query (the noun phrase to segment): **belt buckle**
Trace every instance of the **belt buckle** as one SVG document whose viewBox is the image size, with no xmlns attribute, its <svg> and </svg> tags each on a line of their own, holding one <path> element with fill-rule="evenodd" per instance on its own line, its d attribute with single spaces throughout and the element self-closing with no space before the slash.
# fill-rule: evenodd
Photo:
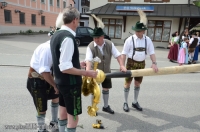
<svg viewBox="0 0 200 132">
<path fill-rule="evenodd" d="M 36 72 L 32 72 L 31 75 L 33 78 L 38 78 L 39 76 L 40 75 Z"/>
</svg>

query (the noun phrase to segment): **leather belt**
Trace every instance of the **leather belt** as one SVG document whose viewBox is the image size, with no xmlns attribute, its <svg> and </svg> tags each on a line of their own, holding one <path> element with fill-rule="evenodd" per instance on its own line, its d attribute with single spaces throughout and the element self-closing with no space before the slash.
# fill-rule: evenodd
<svg viewBox="0 0 200 132">
<path fill-rule="evenodd" d="M 29 78 L 41 78 L 39 79 L 44 80 L 44 78 L 31 67 L 30 67 L 28 75 Z"/>
</svg>

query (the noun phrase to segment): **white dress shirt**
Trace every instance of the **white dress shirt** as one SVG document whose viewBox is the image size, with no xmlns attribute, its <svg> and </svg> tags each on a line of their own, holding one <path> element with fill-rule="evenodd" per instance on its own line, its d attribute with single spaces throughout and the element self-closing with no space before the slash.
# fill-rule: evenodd
<svg viewBox="0 0 200 132">
<path fill-rule="evenodd" d="M 191 45 L 194 40 L 193 36 L 189 41 L 189 45 Z M 199 38 L 198 37 L 194 37 L 198 39 L 197 43 L 197 47 L 199 44 Z"/>
<path fill-rule="evenodd" d="M 35 50 L 32 56 L 30 63 L 30 65 L 36 72 L 40 74 L 44 72 L 51 72 L 50 70 L 52 66 L 52 57 L 50 47 L 50 40 L 38 46 Z"/>
<path fill-rule="evenodd" d="M 145 48 L 145 38 L 144 34 L 142 39 L 138 38 L 135 34 L 131 36 L 125 41 L 125 43 L 122 51 L 122 55 L 123 54 L 127 55 L 127 57 L 132 59 L 134 60 L 137 61 L 143 61 L 147 58 L 146 57 L 145 51 L 135 51 L 135 56 L 134 54 L 133 58 L 132 57 L 133 53 L 133 45 L 132 36 L 133 36 L 134 41 L 135 45 L 135 48 L 141 47 Z M 150 55 L 155 54 L 154 50 L 154 46 L 151 40 L 147 35 L 146 37 L 147 45 L 146 49 L 147 48 L 146 50 L 148 55 Z"/>
<path fill-rule="evenodd" d="M 86 56 L 85 61 L 92 61 L 93 59 L 94 58 L 90 48 L 89 47 L 88 45 L 86 52 Z M 116 58 L 121 55 L 120 53 L 116 48 L 112 42 L 112 51 L 111 51 L 114 58 Z M 104 55 L 103 50 L 104 45 L 106 44 L 104 40 L 104 44 L 101 46 L 97 45 L 94 41 L 94 47 L 96 47 L 97 46 L 101 52 L 102 54 L 103 55 Z"/>
<path fill-rule="evenodd" d="M 72 39 L 73 38 L 66 37 L 61 44 L 61 46 L 59 50 L 60 50 L 61 54 L 60 53 L 59 64 L 60 62 L 59 66 L 61 72 L 62 71 L 73 68 L 72 59 L 72 58 L 74 51 L 74 43 Z M 62 25 L 60 30 L 66 30 L 73 34 L 75 37 L 76 35 L 76 34 L 73 30 L 68 27 L 64 25 Z"/>
</svg>

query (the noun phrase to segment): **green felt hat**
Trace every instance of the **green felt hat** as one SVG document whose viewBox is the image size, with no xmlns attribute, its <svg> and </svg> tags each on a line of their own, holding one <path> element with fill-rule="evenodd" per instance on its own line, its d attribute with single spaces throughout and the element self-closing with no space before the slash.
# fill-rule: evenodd
<svg viewBox="0 0 200 132">
<path fill-rule="evenodd" d="M 140 31 L 147 30 L 147 27 L 142 23 L 141 23 L 138 21 L 135 26 L 136 27 L 132 27 L 132 30 L 136 31 Z"/>
<path fill-rule="evenodd" d="M 96 28 L 98 27 L 94 28 L 93 33 L 90 35 L 93 37 L 99 37 L 105 35 L 105 34 L 102 28 Z"/>
</svg>

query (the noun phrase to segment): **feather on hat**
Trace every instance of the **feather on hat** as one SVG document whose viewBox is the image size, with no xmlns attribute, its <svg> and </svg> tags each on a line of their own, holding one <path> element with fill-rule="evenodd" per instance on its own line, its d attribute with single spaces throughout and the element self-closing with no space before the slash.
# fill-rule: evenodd
<svg viewBox="0 0 200 132">
<path fill-rule="evenodd" d="M 60 12 L 57 17 L 56 22 L 56 27 L 55 31 L 51 31 L 48 33 L 48 37 L 49 35 L 51 37 L 55 32 L 56 31 L 60 29 L 63 24 L 64 26 L 63 17 L 63 13 Z"/>
<path fill-rule="evenodd" d="M 102 28 L 103 29 L 105 25 L 104 24 L 101 20 L 100 18 L 96 17 L 96 15 L 92 14 L 90 15 L 97 21 L 98 25 L 97 26 L 98 28 Z"/>
<path fill-rule="evenodd" d="M 146 15 L 142 10 L 138 10 L 138 13 L 140 17 L 140 23 L 143 23 L 146 27 L 147 23 L 147 19 Z"/>
<path fill-rule="evenodd" d="M 147 26 L 146 28 L 147 24 L 147 19 L 146 15 L 142 10 L 138 10 L 138 13 L 140 17 L 140 21 L 137 22 L 135 26 L 136 27 L 132 27 L 133 30 L 138 31 L 147 30 Z"/>
<path fill-rule="evenodd" d="M 56 20 L 56 29 L 60 29 L 63 24 L 64 26 L 63 17 L 63 13 L 60 12 Z"/>
<path fill-rule="evenodd" d="M 92 37 L 97 37 L 105 35 L 104 31 L 103 30 L 105 25 L 104 24 L 101 20 L 101 19 L 97 17 L 93 14 L 90 15 L 97 21 L 97 26 L 98 27 L 94 28 L 94 32 L 92 33 L 91 34 Z"/>
</svg>

